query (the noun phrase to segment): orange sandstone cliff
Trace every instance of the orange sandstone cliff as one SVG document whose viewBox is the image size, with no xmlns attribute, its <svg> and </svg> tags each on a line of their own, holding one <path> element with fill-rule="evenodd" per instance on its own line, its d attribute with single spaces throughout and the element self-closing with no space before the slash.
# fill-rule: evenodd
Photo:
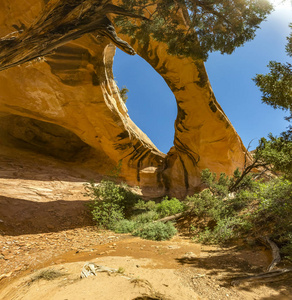
<svg viewBox="0 0 292 300">
<path fill-rule="evenodd" d="M 110 39 L 90 33 L 57 48 L 50 54 L 0 72 L 0 144 L 7 144 L 11 147 L 22 147 L 67 161 L 82 164 L 105 176 L 122 161 L 120 177 L 132 185 L 139 185 L 146 195 L 159 196 L 167 194 L 182 197 L 193 192 L 200 183 L 199 174 L 202 169 L 209 168 L 216 173 L 223 172 L 231 174 L 236 167 L 242 167 L 244 162 L 245 149 L 238 135 L 216 100 L 211 88 L 203 62 L 169 55 L 164 44 L 153 41 L 146 47 L 142 47 L 137 40 L 132 46 L 139 55 L 143 58 L 162 76 L 175 95 L 178 108 L 178 114 L 175 123 L 174 145 L 167 154 L 161 153 L 150 140 L 130 119 L 115 82 L 112 68 L 115 51 L 115 47 Z M 0 0 L 0 37 L 6 36 L 16 29 L 29 27 L 41 12 L 48 1 L 40 0 Z M 130 44 L 128 36 L 118 35 Z"/>
</svg>

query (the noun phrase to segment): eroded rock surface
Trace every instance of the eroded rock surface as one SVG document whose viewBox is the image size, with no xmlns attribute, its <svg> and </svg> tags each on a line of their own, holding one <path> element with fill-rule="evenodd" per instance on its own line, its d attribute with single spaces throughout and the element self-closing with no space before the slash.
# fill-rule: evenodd
<svg viewBox="0 0 292 300">
<path fill-rule="evenodd" d="M 161 153 L 143 132 L 132 122 L 127 113 L 127 109 L 121 98 L 113 76 L 112 69 L 115 47 L 108 37 L 96 36 L 99 32 L 93 32 L 57 48 L 51 54 L 0 72 L 0 122 L 3 136 L 13 140 L 13 145 L 23 144 L 42 153 L 49 153 L 64 159 L 79 159 L 81 164 L 86 158 L 95 157 L 97 163 L 90 166 L 101 174 L 107 174 L 122 160 L 121 176 L 130 184 L 139 185 L 146 194 L 157 196 L 167 193 L 181 197 L 188 193 L 192 193 L 199 183 L 200 171 L 208 167 L 213 171 L 230 173 L 237 167 L 243 165 L 245 149 L 239 137 L 214 97 L 203 63 L 189 58 L 178 58 L 167 54 L 165 45 L 153 41 L 147 46 L 143 46 L 125 36 L 120 36 L 130 44 L 140 56 L 144 58 L 165 80 L 176 96 L 178 107 L 178 114 L 175 126 L 174 145 L 167 155 Z M 5 36 L 16 29 L 27 28 L 35 21 L 48 1 L 38 0 L 21 1 L 17 0 L 0 0 L 0 37 Z"/>
</svg>

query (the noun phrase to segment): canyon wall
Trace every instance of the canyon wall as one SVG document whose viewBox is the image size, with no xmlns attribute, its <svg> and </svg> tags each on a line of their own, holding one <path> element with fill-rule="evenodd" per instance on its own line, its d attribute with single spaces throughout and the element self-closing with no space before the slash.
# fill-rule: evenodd
<svg viewBox="0 0 292 300">
<path fill-rule="evenodd" d="M 51 54 L 0 72 L 0 135 L 2 144 L 7 139 L 13 145 L 52 155 L 59 159 L 86 164 L 100 174 L 107 175 L 122 161 L 120 177 L 132 185 L 139 185 L 148 196 L 175 195 L 180 197 L 193 192 L 199 184 L 199 174 L 202 169 L 209 168 L 216 173 L 225 172 L 229 174 L 237 167 L 243 166 L 245 149 L 239 137 L 216 100 L 211 88 L 203 62 L 190 59 L 171 56 L 166 52 L 166 45 L 153 41 L 146 46 L 130 40 L 127 36 L 119 36 L 133 46 L 138 55 L 144 58 L 164 79 L 175 95 L 178 108 L 178 114 L 175 124 L 174 145 L 167 154 L 161 153 L 143 132 L 129 118 L 126 107 L 121 98 L 113 76 L 112 68 L 115 51 L 115 47 L 107 37 L 97 36 L 92 33 L 57 48 Z M 41 12 L 47 1 L 39 0 L 0 0 L 0 37 L 4 37 L 13 31 L 28 27 Z"/>
</svg>

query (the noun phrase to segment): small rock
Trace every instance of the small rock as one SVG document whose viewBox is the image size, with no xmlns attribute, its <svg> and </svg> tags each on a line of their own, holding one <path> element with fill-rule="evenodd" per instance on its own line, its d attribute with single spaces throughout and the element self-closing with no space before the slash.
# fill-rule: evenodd
<svg viewBox="0 0 292 300">
<path fill-rule="evenodd" d="M 4 278 L 10 277 L 12 274 L 12 272 L 9 273 L 0 275 L 0 280 L 2 280 Z"/>
<path fill-rule="evenodd" d="M 195 253 L 191 252 L 188 252 L 184 254 L 182 258 L 189 259 L 197 258 L 197 255 Z"/>
<path fill-rule="evenodd" d="M 171 249 L 180 249 L 181 247 L 177 245 L 169 245 L 168 248 Z"/>
</svg>

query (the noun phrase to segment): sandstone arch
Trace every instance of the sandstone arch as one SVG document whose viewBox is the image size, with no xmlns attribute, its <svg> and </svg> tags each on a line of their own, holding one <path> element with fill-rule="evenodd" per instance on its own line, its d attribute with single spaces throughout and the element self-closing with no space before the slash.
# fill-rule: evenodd
<svg viewBox="0 0 292 300">
<path fill-rule="evenodd" d="M 153 66 L 156 71 L 164 78 L 176 97 L 178 108 L 174 146 L 167 155 L 160 152 L 149 139 L 129 118 L 126 108 L 117 91 L 112 72 L 112 61 L 115 49 L 110 40 L 104 36 L 96 40 L 93 35 L 87 34 L 80 38 L 60 47 L 43 59 L 34 61 L 0 72 L 0 112 L 31 118 L 61 126 L 75 134 L 85 143 L 97 150 L 105 164 L 97 171 L 105 173 L 122 159 L 123 165 L 121 176 L 131 184 L 139 184 L 148 195 L 161 195 L 167 193 L 181 197 L 194 191 L 199 183 L 199 174 L 201 170 L 208 167 L 217 173 L 223 171 L 229 174 L 238 166 L 243 165 L 245 148 L 235 130 L 217 102 L 210 86 L 203 62 L 190 59 L 171 56 L 167 54 L 165 45 L 153 41 L 146 47 L 141 47 L 138 42 L 131 44 L 136 52 Z M 1 36 L 8 35 L 13 27 L 29 26 L 45 5 L 45 1 L 0 0 L 1 9 L 0 18 L 0 28 Z M 131 42 L 127 36 L 121 36 L 126 41 Z"/>
</svg>

